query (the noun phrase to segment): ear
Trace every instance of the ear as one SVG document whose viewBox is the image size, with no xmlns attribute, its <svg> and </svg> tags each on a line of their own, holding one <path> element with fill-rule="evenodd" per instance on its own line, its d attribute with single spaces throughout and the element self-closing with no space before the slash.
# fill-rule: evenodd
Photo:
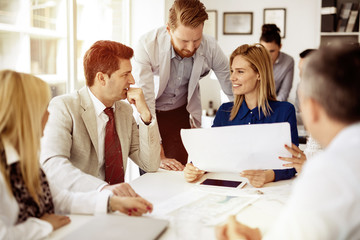
<svg viewBox="0 0 360 240">
<path fill-rule="evenodd" d="M 169 34 L 170 34 L 170 27 L 168 23 L 167 22 L 166 29 Z"/>
<path fill-rule="evenodd" d="M 261 74 L 257 73 L 257 80 L 260 81 L 260 75 Z"/>
<path fill-rule="evenodd" d="M 309 118 L 313 123 L 317 123 L 319 122 L 321 113 L 323 109 L 321 107 L 319 103 L 315 100 L 311 98 L 309 98 L 308 100 L 307 98 L 308 104 L 308 109 L 309 107 L 308 114 L 310 115 Z"/>
<path fill-rule="evenodd" d="M 98 82 L 101 86 L 105 86 L 106 84 L 107 74 L 105 74 L 101 72 L 97 72 L 95 77 L 95 81 Z"/>
</svg>

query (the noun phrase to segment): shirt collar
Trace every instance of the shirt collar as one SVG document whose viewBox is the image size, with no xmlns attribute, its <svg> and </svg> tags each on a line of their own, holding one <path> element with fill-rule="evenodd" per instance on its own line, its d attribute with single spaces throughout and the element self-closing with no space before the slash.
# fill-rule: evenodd
<svg viewBox="0 0 360 240">
<path fill-rule="evenodd" d="M 171 46 L 171 59 L 175 58 L 177 54 L 176 53 L 174 49 L 172 43 Z"/>
<path fill-rule="evenodd" d="M 3 137 L 2 140 L 4 147 L 6 157 L 7 165 L 10 165 L 19 161 L 20 159 L 17 151 L 16 150 L 8 140 L 8 139 Z"/>
<path fill-rule="evenodd" d="M 180 60 L 184 59 L 182 58 L 176 53 L 172 44 L 171 45 L 171 57 L 170 59 L 176 58 Z M 194 59 L 196 54 L 197 54 L 197 50 L 194 55 L 193 55 L 190 57 Z"/>
<path fill-rule="evenodd" d="M 87 89 L 89 93 L 89 94 L 94 106 L 96 115 L 99 116 L 101 115 L 99 114 L 102 114 L 106 107 L 91 91 L 88 86 Z M 115 112 L 115 102 L 112 107 L 114 112 Z"/>
<path fill-rule="evenodd" d="M 275 64 L 280 64 L 278 63 L 282 62 L 283 56 L 282 52 L 279 52 L 279 55 L 275 62 Z"/>
<path fill-rule="evenodd" d="M 264 118 L 264 115 L 262 111 L 260 111 L 260 116 L 259 113 L 259 108 L 257 107 L 253 108 L 255 109 L 250 110 L 247 105 L 245 101 L 246 100 L 244 100 L 238 112 L 238 117 L 239 115 L 240 119 L 244 119 L 251 111 L 253 116 L 258 120 L 260 120 Z"/>
</svg>

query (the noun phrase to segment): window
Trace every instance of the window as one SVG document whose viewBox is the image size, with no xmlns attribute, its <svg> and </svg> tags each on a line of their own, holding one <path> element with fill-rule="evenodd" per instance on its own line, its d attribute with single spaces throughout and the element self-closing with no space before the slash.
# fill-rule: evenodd
<svg viewBox="0 0 360 240">
<path fill-rule="evenodd" d="M 53 92 L 53 96 L 65 93 L 84 86 L 84 79 L 82 59 L 85 52 L 96 40 L 113 40 L 128 44 L 129 30 L 129 0 L 29 0 L 0 0 L 0 63 L 1 69 L 10 69 L 35 74 L 49 83 Z"/>
</svg>

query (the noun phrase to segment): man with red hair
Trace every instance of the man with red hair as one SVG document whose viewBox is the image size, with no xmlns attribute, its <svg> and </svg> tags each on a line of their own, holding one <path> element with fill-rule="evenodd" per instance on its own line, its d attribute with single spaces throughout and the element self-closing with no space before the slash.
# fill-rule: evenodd
<svg viewBox="0 0 360 240">
<path fill-rule="evenodd" d="M 188 155 L 182 143 L 179 130 L 194 127 L 201 127 L 202 105 L 201 107 L 199 81 L 212 70 L 218 79 L 222 89 L 229 99 L 233 99 L 228 60 L 214 38 L 203 34 L 204 23 L 208 18 L 205 6 L 198 0 L 175 0 L 169 11 L 169 16 L 167 25 L 154 30 L 142 36 L 135 50 L 134 74 L 143 91 L 151 112 L 157 119 L 162 142 L 161 167 L 168 170 L 182 170 L 187 162 Z"/>
<path fill-rule="evenodd" d="M 139 166 L 149 172 L 156 171 L 160 164 L 160 153 L 159 136 L 157 132 L 157 122 L 151 115 L 143 94 L 141 88 L 129 88 L 134 82 L 130 60 L 134 54 L 132 49 L 120 43 L 112 41 L 96 41 L 84 55 L 84 69 L 86 80 L 86 86 L 75 92 L 53 98 L 49 105 L 49 120 L 44 132 L 44 136 L 42 140 L 41 163 L 48 177 L 52 179 L 60 187 L 75 191 L 87 191 L 96 189 L 100 190 L 107 189 L 118 195 L 133 196 L 137 195 L 131 187 L 123 182 L 128 156 Z M 132 107 L 122 99 L 127 99 L 130 103 L 135 105 L 140 116 L 139 130 L 132 114 Z"/>
</svg>

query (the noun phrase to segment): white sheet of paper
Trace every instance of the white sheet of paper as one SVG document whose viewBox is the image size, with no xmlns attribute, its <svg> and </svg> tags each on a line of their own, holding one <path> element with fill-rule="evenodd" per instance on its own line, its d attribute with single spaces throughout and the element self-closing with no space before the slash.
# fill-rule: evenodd
<svg viewBox="0 0 360 240">
<path fill-rule="evenodd" d="M 260 124 L 231 126 L 197 129 L 182 129 L 181 132 L 182 141 L 189 155 L 188 161 L 193 163 L 199 169 L 211 172 L 239 172 L 250 169 L 281 169 L 286 168 L 282 166 L 285 162 L 277 158 L 280 156 L 291 157 L 291 154 L 285 149 L 284 144 L 291 146 L 291 140 L 290 125 L 287 121 L 283 123 Z"/>
</svg>

